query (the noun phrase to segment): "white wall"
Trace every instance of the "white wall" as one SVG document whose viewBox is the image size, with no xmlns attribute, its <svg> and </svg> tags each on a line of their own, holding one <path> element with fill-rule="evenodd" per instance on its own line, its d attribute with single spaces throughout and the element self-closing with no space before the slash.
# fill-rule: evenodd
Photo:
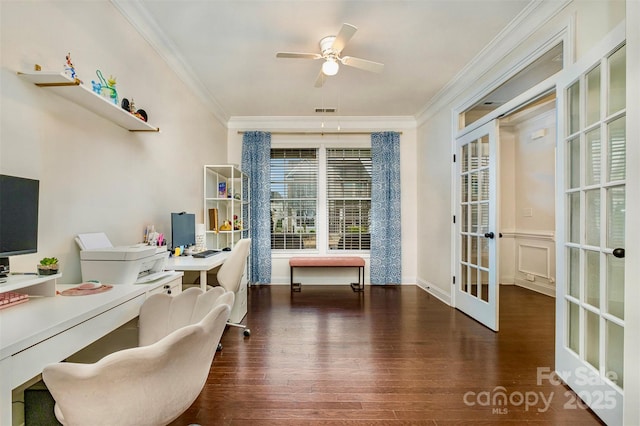
<svg viewBox="0 0 640 426">
<path fill-rule="evenodd" d="M 104 231 L 116 245 L 141 241 L 145 225 L 154 223 L 157 230 L 170 234 L 169 218 L 172 211 L 196 212 L 198 222 L 202 221 L 202 166 L 207 163 L 226 162 L 226 128 L 218 122 L 109 2 L 36 2 L 0 2 L 1 25 L 0 138 L 0 173 L 40 179 L 39 245 L 37 254 L 11 257 L 12 269 L 18 271 L 35 271 L 36 262 L 46 255 L 60 258 L 63 275 L 62 282 L 75 283 L 81 280 L 78 250 L 72 238 L 78 233 Z M 160 128 L 161 133 L 131 133 L 67 100 L 19 78 L 15 72 L 32 70 L 36 62 L 46 71 L 62 71 L 66 53 L 70 52 L 79 77 L 87 84 L 96 79 L 95 69 L 117 78 L 117 88 L 121 97 L 134 98 L 137 107 L 147 110 L 150 123 Z"/>
<path fill-rule="evenodd" d="M 625 18 L 625 3 L 616 1 L 580 2 L 570 3 L 559 10 L 550 18 L 543 13 L 531 16 L 501 35 L 490 48 L 482 52 L 472 67 L 463 71 L 418 117 L 417 144 L 418 162 L 423 165 L 418 176 L 418 211 L 428 219 L 418 221 L 417 280 L 420 285 L 447 303 L 451 302 L 453 255 L 451 247 L 453 231 L 452 218 L 452 145 L 455 139 L 453 120 L 453 110 L 476 98 L 495 81 L 531 52 L 542 45 L 567 27 L 572 41 L 570 47 L 577 59 Z M 540 7 L 546 12 L 547 8 L 562 7 L 562 2 L 541 2 Z"/>
<path fill-rule="evenodd" d="M 513 117 L 501 120 L 500 145 L 500 200 L 501 206 L 500 227 L 503 237 L 500 241 L 500 284 L 515 284 L 535 290 L 551 296 L 555 296 L 555 155 L 556 127 L 555 110 L 552 105 L 548 110 L 536 114 L 535 110 L 524 116 L 517 114 Z"/>
<path fill-rule="evenodd" d="M 275 132 L 281 131 L 318 132 L 324 120 L 324 131 L 335 131 L 339 128 L 344 131 L 370 132 L 391 130 L 402 132 L 400 139 L 401 155 L 401 168 L 402 274 L 402 284 L 416 284 L 416 256 L 417 236 L 415 231 L 417 227 L 418 217 L 416 183 L 418 168 L 416 159 L 416 142 L 415 119 L 406 117 L 345 117 L 327 118 L 305 117 L 264 117 L 259 119 L 253 118 L 235 117 L 230 120 L 228 140 L 229 162 L 241 165 L 242 136 L 238 130 L 259 130 Z M 329 135 L 304 135 L 293 136 L 276 134 L 272 136 L 272 146 L 301 146 L 305 144 L 329 144 L 333 146 L 370 146 L 370 137 L 366 135 L 343 136 Z M 346 267 L 344 271 L 296 271 L 296 277 L 301 276 L 303 284 L 323 284 L 348 283 L 355 279 L 355 272 Z M 289 284 L 289 271 L 288 260 L 291 254 L 273 254 L 272 259 L 272 284 Z M 369 283 L 369 267 L 368 256 L 363 256 L 366 261 L 365 281 Z"/>
</svg>

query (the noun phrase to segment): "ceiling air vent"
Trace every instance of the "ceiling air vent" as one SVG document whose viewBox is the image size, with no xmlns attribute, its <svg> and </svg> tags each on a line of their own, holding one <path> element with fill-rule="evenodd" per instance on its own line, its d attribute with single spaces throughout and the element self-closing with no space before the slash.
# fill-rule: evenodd
<svg viewBox="0 0 640 426">
<path fill-rule="evenodd" d="M 318 113 L 334 113 L 336 112 L 336 108 L 315 108 L 315 112 Z"/>
</svg>

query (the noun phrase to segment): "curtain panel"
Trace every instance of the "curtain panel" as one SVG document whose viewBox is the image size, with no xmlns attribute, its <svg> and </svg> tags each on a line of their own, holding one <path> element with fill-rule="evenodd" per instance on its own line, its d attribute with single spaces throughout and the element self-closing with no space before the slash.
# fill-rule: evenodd
<svg viewBox="0 0 640 426">
<path fill-rule="evenodd" d="M 249 271 L 249 282 L 259 284 L 267 284 L 271 282 L 271 229 L 270 206 L 270 165 L 271 133 L 259 131 L 244 132 L 242 148 L 242 171 L 249 176 L 250 224 L 249 236 L 252 240 L 249 258 L 250 266 Z"/>
<path fill-rule="evenodd" d="M 371 134 L 372 176 L 371 213 L 371 226 L 370 275 L 371 284 L 401 284 L 401 193 L 400 170 L 400 134 L 396 132 L 380 132 Z"/>
</svg>

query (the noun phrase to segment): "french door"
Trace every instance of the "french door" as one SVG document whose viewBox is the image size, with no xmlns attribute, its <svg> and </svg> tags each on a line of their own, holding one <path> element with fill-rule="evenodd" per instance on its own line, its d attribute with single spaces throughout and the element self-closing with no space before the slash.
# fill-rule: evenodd
<svg viewBox="0 0 640 426">
<path fill-rule="evenodd" d="M 580 62 L 565 72 L 558 85 L 559 134 L 557 152 L 557 258 L 558 274 L 556 298 L 556 372 L 576 393 L 580 399 L 608 424 L 622 424 L 624 381 L 623 360 L 624 338 L 624 281 L 626 145 L 626 86 L 624 32 L 618 31 L 609 36 Z"/>
<path fill-rule="evenodd" d="M 497 178 L 498 150 L 498 121 L 492 121 L 457 139 L 456 170 L 457 193 L 456 210 L 456 262 L 455 307 L 493 330 L 498 332 L 498 292 L 497 281 L 498 261 L 497 250 L 499 233 L 497 229 L 498 219 L 498 182 Z"/>
</svg>

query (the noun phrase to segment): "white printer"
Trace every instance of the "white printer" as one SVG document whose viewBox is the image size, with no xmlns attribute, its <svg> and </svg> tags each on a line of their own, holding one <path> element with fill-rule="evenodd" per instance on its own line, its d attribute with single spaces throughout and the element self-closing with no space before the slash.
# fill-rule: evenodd
<svg viewBox="0 0 640 426">
<path fill-rule="evenodd" d="M 169 254 L 166 246 L 155 247 L 144 244 L 137 244 L 129 246 L 120 246 L 114 247 L 104 233 L 79 234 L 76 241 L 80 248 L 82 281 L 97 280 L 105 284 L 120 284 L 143 283 L 166 277 L 170 272 L 164 270 Z"/>
</svg>

